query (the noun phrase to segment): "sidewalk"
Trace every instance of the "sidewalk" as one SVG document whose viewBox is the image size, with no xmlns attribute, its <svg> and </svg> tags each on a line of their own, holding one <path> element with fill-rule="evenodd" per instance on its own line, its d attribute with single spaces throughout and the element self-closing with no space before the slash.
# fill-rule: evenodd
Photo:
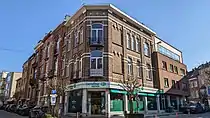
<svg viewBox="0 0 210 118">
<path fill-rule="evenodd" d="M 165 116 L 176 115 L 176 113 L 179 115 L 184 113 L 180 112 L 174 112 L 172 113 L 164 113 L 154 114 L 156 113 L 152 114 L 145 114 L 145 118 L 154 118 L 155 116 L 159 117 L 160 116 Z M 104 116 L 84 116 L 82 117 L 78 117 L 81 118 L 108 118 Z M 64 116 L 64 118 L 78 118 L 75 116 Z M 111 118 L 125 118 L 122 116 L 111 116 Z"/>
</svg>

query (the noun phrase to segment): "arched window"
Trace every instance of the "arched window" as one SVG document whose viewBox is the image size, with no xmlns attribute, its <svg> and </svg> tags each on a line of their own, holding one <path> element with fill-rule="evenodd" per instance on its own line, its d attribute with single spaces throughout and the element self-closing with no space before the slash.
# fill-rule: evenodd
<svg viewBox="0 0 210 118">
<path fill-rule="evenodd" d="M 139 52 L 140 52 L 140 42 L 138 38 L 136 40 L 136 51 Z"/>
<path fill-rule="evenodd" d="M 147 56 L 149 56 L 149 52 L 150 54 L 149 49 L 149 44 L 148 43 L 144 43 L 144 54 Z"/>
<path fill-rule="evenodd" d="M 127 38 L 126 36 L 127 40 L 127 48 L 130 49 L 131 47 L 131 43 L 130 34 L 127 33 Z"/>
<path fill-rule="evenodd" d="M 131 49 L 135 51 L 137 49 L 135 47 L 136 41 L 134 36 L 132 36 L 132 40 L 131 38 L 132 42 Z"/>
<path fill-rule="evenodd" d="M 91 31 L 91 44 L 96 44 L 104 42 L 103 41 L 103 25 L 99 23 L 95 24 L 92 24 Z"/>
<path fill-rule="evenodd" d="M 132 60 L 129 56 L 127 62 L 128 60 L 127 64 L 128 63 L 127 67 L 128 71 L 128 74 L 131 75 L 133 74 L 133 71 Z"/>
</svg>

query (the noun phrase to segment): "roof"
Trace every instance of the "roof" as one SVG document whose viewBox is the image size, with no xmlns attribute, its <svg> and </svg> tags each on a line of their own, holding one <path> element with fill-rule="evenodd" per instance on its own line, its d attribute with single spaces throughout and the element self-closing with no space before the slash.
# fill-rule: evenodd
<svg viewBox="0 0 210 118">
<path fill-rule="evenodd" d="M 100 9 L 106 9 L 111 10 L 111 11 L 119 14 L 125 18 L 125 20 L 129 20 L 133 22 L 132 23 L 138 26 L 148 32 L 153 35 L 156 35 L 156 33 L 148 27 L 146 26 L 142 23 L 136 20 L 130 16 L 119 9 L 113 5 L 111 4 L 105 4 L 101 5 L 83 5 L 74 15 L 70 17 L 68 21 L 67 21 L 65 25 L 69 23 L 71 22 L 69 21 L 73 21 L 75 17 L 79 14 L 81 14 L 85 12 L 85 10 L 86 10 L 96 7 L 100 7 Z"/>
</svg>

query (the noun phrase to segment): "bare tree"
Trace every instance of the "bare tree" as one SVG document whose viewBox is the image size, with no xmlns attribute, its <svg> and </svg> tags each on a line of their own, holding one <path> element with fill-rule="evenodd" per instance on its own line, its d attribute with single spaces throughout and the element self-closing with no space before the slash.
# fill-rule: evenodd
<svg viewBox="0 0 210 118">
<path fill-rule="evenodd" d="M 136 95 L 141 86 L 141 82 L 137 81 L 139 80 L 133 77 L 134 76 L 129 76 L 127 80 L 123 81 L 121 81 L 122 85 L 120 85 L 127 93 L 130 106 L 130 114 L 133 114 L 133 110 L 134 112 L 133 107 L 133 101 L 135 97 L 139 97 L 137 96 Z M 137 105 L 138 107 L 138 102 Z"/>
</svg>

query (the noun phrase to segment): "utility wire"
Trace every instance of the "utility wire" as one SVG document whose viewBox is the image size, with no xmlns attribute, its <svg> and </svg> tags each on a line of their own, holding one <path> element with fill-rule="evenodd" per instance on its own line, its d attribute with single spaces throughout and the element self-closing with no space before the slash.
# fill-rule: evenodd
<svg viewBox="0 0 210 118">
<path fill-rule="evenodd" d="M 16 49 L 4 48 L 0 47 L 0 51 L 5 51 L 19 53 L 27 53 L 26 50 L 20 50 Z"/>
</svg>

